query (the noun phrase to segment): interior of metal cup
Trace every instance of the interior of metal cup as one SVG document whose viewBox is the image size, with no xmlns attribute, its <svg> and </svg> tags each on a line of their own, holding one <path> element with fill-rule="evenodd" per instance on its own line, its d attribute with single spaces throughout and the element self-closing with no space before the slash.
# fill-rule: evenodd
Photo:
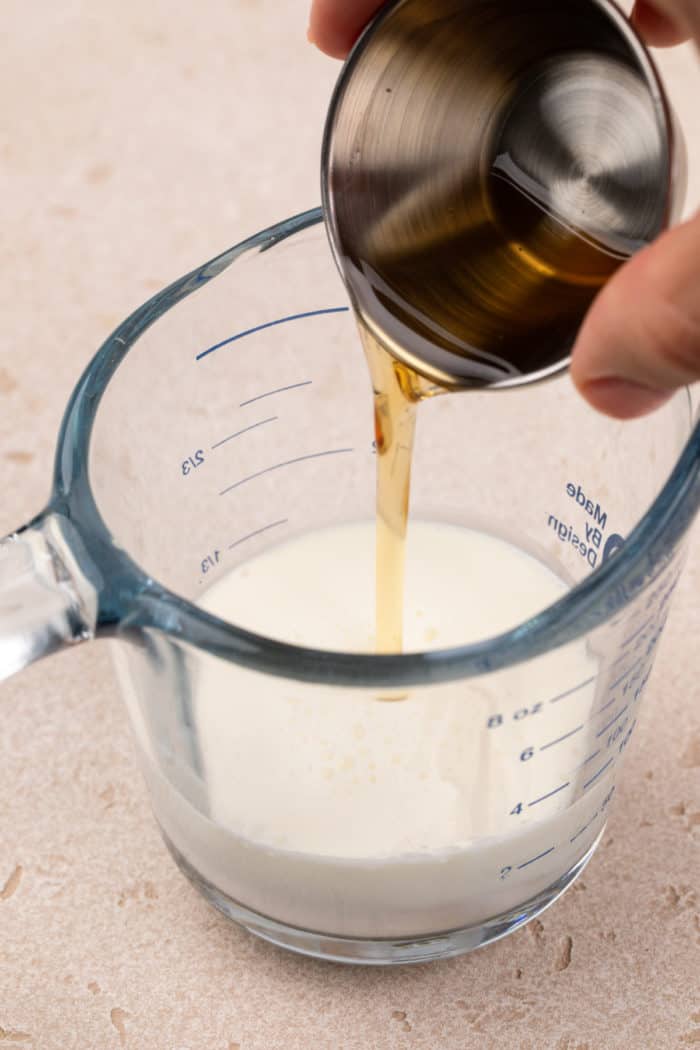
<svg viewBox="0 0 700 1050">
<path fill-rule="evenodd" d="M 516 173 L 519 187 L 555 228 L 554 238 L 574 229 L 619 262 L 652 240 L 668 223 L 672 191 L 670 118 L 658 77 L 647 51 L 621 12 L 607 0 L 575 0 L 558 6 L 538 0 L 401 0 L 384 8 L 355 47 L 341 75 L 329 111 L 322 159 L 322 190 L 331 246 L 354 303 L 367 326 L 391 353 L 431 379 L 448 386 L 508 386 L 549 376 L 566 366 L 575 332 L 558 326 L 548 347 L 543 334 L 518 360 L 496 361 L 493 352 L 508 329 L 518 325 L 524 313 L 535 310 L 533 287 L 520 288 L 484 226 L 502 223 L 487 186 L 492 175 L 508 180 Z M 457 312 L 466 287 L 495 329 L 482 319 L 477 327 Z M 438 252 L 452 244 L 443 274 Z M 575 281 L 586 281 L 585 267 Z"/>
</svg>

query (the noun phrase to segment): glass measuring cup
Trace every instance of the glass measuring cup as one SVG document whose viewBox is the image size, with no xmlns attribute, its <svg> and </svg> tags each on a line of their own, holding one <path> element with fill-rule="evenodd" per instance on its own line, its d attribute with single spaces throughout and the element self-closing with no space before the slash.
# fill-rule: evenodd
<svg viewBox="0 0 700 1050">
<path fill-rule="evenodd" d="M 53 489 L 46 510 L 0 545 L 0 678 L 59 648 L 91 638 L 110 638 L 156 818 L 180 867 L 216 906 L 255 933 L 294 950 L 339 960 L 378 963 L 417 961 L 460 953 L 510 932 L 551 903 L 581 871 L 599 839 L 680 568 L 687 531 L 700 501 L 699 440 L 685 391 L 647 420 L 622 424 L 596 415 L 579 400 L 566 377 L 526 390 L 441 397 L 426 404 L 419 422 L 411 518 L 484 529 L 544 561 L 572 585 L 563 597 L 500 635 L 447 649 L 388 656 L 308 648 L 267 636 L 264 610 L 257 629 L 225 622 L 195 604 L 210 584 L 248 560 L 313 530 L 373 519 L 375 470 L 370 379 L 317 209 L 266 230 L 176 282 L 140 308 L 115 331 L 88 366 L 66 410 L 57 450 Z M 290 622 L 308 606 L 313 587 L 286 594 L 283 580 L 271 606 Z M 375 786 L 360 767 L 371 743 L 376 764 L 395 739 L 404 749 Z M 401 686 L 403 703 L 380 703 L 382 690 Z M 492 590 L 507 596 L 510 582 L 493 575 Z M 372 814 L 373 848 L 365 850 L 367 813 Z"/>
</svg>

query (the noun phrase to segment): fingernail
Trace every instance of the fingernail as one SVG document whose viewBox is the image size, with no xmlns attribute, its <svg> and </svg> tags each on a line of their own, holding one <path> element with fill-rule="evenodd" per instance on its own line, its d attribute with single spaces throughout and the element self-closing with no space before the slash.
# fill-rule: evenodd
<svg viewBox="0 0 700 1050">
<path fill-rule="evenodd" d="M 316 43 L 315 37 L 314 37 L 311 25 L 307 26 L 306 38 L 309 43 L 315 45 Z"/>
<path fill-rule="evenodd" d="M 627 379 L 611 377 L 589 381 L 583 387 L 583 393 L 593 406 L 604 413 L 620 419 L 630 419 L 645 415 L 657 408 L 671 396 L 672 391 L 660 391 Z"/>
</svg>

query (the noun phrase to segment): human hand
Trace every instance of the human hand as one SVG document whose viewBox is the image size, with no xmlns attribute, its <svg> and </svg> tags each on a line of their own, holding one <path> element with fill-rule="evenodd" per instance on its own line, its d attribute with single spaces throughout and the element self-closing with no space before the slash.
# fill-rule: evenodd
<svg viewBox="0 0 700 1050">
<path fill-rule="evenodd" d="M 341 59 L 345 58 L 362 29 L 383 4 L 384 0 L 312 0 L 309 23 L 308 39 L 331 57 Z"/>
<path fill-rule="evenodd" d="M 616 418 L 630 418 L 642 415 L 663 403 L 679 387 L 700 379 L 700 214 L 662 235 L 652 245 L 635 255 L 606 285 L 594 301 L 581 328 L 573 354 L 571 375 L 580 392 L 595 408 Z M 360 31 L 382 4 L 376 0 L 312 0 L 308 38 L 331 57 L 344 58 Z M 691 37 L 700 46 L 700 0 L 637 0 L 631 20 L 651 46 L 671 46 Z"/>
</svg>

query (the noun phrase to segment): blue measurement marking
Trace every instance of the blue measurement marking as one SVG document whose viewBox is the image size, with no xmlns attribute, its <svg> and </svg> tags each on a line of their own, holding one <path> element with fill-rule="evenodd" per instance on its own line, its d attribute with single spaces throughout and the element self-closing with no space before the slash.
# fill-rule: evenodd
<svg viewBox="0 0 700 1050">
<path fill-rule="evenodd" d="M 600 811 L 599 810 L 594 813 L 592 818 L 569 840 L 571 844 L 582 834 L 587 830 L 598 816 Z"/>
<path fill-rule="evenodd" d="M 248 540 L 279 526 L 284 525 L 288 523 L 288 519 L 281 519 L 256 530 L 242 537 L 230 545 L 227 549 L 231 550 Z"/>
<path fill-rule="evenodd" d="M 595 714 L 596 716 L 600 714 L 606 710 L 611 705 L 616 702 L 616 697 L 613 695 L 610 700 L 605 703 L 605 705 L 601 706 Z"/>
<path fill-rule="evenodd" d="M 517 870 L 521 870 L 526 867 L 532 864 L 541 859 L 549 854 L 554 851 L 555 847 L 553 846 L 546 850 L 536 856 L 525 862 L 517 866 Z"/>
<path fill-rule="evenodd" d="M 627 709 L 629 705 L 625 705 L 600 731 L 596 733 L 596 738 L 598 738 L 608 731 L 615 722 L 624 714 Z"/>
<path fill-rule="evenodd" d="M 555 789 L 540 797 L 528 803 L 528 807 L 532 807 L 549 798 L 557 794 L 564 789 L 569 786 L 570 782 L 567 781 Z"/>
<path fill-rule="evenodd" d="M 600 752 L 600 749 L 597 749 L 583 761 L 582 766 L 584 766 L 594 759 Z"/>
<path fill-rule="evenodd" d="M 628 653 L 624 652 L 614 660 L 610 665 L 610 669 L 614 668 L 621 662 L 628 658 Z"/>
<path fill-rule="evenodd" d="M 214 450 L 226 443 L 249 431 L 253 430 L 266 424 L 278 420 L 279 417 L 273 416 L 250 425 L 230 435 L 211 446 L 211 450 Z"/>
<path fill-rule="evenodd" d="M 620 644 L 623 648 L 627 646 L 631 642 L 650 625 L 653 621 L 654 617 L 652 616 L 641 626 L 631 635 L 625 640 Z"/>
<path fill-rule="evenodd" d="M 629 676 L 630 673 L 638 667 L 641 661 L 637 660 L 613 683 L 609 687 L 610 691 L 614 689 Z"/>
<path fill-rule="evenodd" d="M 219 342 L 197 354 L 195 360 L 199 361 L 219 349 L 248 336 L 272 327 L 291 322 L 323 315 L 348 312 L 349 307 L 342 307 L 328 308 L 304 312 L 287 316 L 252 327 Z"/>
<path fill-rule="evenodd" d="M 330 450 L 306 455 L 298 457 L 276 464 L 243 478 L 229 486 L 218 494 L 222 496 L 248 482 L 266 474 L 291 465 L 313 459 L 353 452 L 354 448 L 342 448 L 340 449 Z"/>
<path fill-rule="evenodd" d="M 565 740 L 574 735 L 584 728 L 582 724 L 556 739 L 540 747 L 539 750 L 542 751 L 546 750 Z"/>
<path fill-rule="evenodd" d="M 596 676 L 594 675 L 585 681 L 570 689 L 550 699 L 549 702 L 554 703 L 566 698 L 571 695 L 589 685 L 595 680 Z"/>
<path fill-rule="evenodd" d="M 614 756 L 613 756 L 583 785 L 583 791 L 587 790 L 587 788 L 597 780 L 607 769 L 614 760 Z"/>
<path fill-rule="evenodd" d="M 312 384 L 312 380 L 308 380 L 288 385 L 268 391 L 246 400 L 238 405 L 241 408 L 273 395 L 304 387 Z"/>
</svg>

